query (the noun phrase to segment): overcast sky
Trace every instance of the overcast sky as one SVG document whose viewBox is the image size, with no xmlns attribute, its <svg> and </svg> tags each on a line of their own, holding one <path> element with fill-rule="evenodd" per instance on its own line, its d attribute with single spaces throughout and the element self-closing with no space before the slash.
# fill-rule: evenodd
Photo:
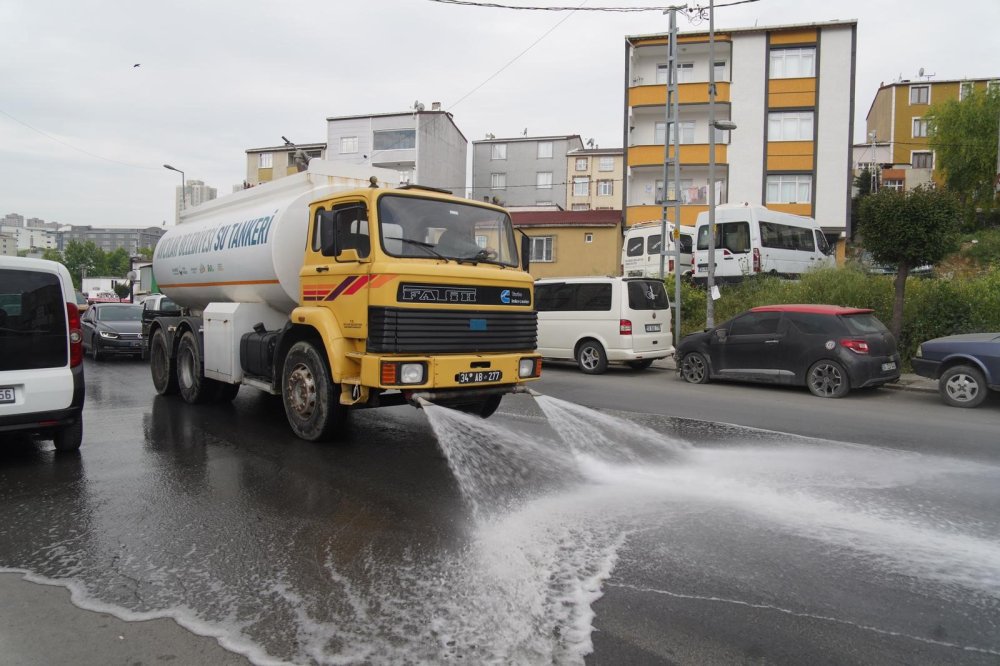
<svg viewBox="0 0 1000 666">
<path fill-rule="evenodd" d="M 175 189 L 181 176 L 160 166 L 167 162 L 226 194 L 245 177 L 245 148 L 278 145 L 282 134 L 299 143 L 326 141 L 325 119 L 331 116 L 406 111 L 417 99 L 427 106 L 440 101 L 470 142 L 490 132 L 498 136 L 577 134 L 604 147 L 621 147 L 625 36 L 667 31 L 669 19 L 658 11 L 635 13 L 518 11 L 439 4 L 428 0 L 300 0 L 288 3 L 225 0 L 157 2 L 110 0 L 0 0 L 0 165 L 0 215 L 12 212 L 62 223 L 123 226 L 173 225 Z M 880 82 L 915 77 L 920 66 L 940 79 L 1000 76 L 997 42 L 1000 1 L 970 0 L 954 6 L 925 0 L 760 0 L 716 10 L 716 29 L 858 18 L 858 38 L 855 140 L 864 138 L 864 118 Z M 662 3 L 624 0 L 566 0 L 571 6 L 656 6 Z M 707 30 L 707 22 L 694 24 L 681 15 L 680 30 Z M 541 0 L 535 6 L 556 6 L 563 3 Z M 526 0 L 505 0 L 505 4 L 528 5 Z"/>
</svg>

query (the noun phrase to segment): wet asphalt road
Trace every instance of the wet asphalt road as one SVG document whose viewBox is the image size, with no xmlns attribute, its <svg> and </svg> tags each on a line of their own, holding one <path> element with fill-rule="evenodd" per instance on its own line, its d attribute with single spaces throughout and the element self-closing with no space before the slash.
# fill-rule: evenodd
<svg viewBox="0 0 1000 666">
<path fill-rule="evenodd" d="M 488 426 L 443 412 L 423 413 L 408 407 L 357 412 L 342 442 L 322 446 L 298 441 L 287 429 L 280 400 L 244 388 L 233 405 L 197 407 L 154 395 L 145 364 L 124 360 L 95 364 L 88 359 L 84 446 L 79 456 L 55 456 L 50 443 L 6 443 L 0 454 L 0 566 L 71 586 L 78 603 L 132 620 L 169 616 L 255 661 L 303 663 L 997 663 L 1000 659 L 1000 423 L 995 402 L 973 411 L 947 409 L 930 396 L 883 391 L 820 404 L 802 391 L 734 386 L 686 387 L 664 372 L 613 371 L 597 379 L 548 365 L 541 392 L 610 411 L 606 416 L 524 396 L 508 397 Z M 708 420 L 730 420 L 764 430 L 679 420 L 677 413 Z M 97 655 L 82 638 L 80 655 Z"/>
</svg>

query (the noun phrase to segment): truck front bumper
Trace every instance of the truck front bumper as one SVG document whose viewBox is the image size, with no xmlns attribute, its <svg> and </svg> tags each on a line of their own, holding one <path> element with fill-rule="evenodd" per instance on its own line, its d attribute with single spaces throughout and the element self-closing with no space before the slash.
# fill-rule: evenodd
<svg viewBox="0 0 1000 666">
<path fill-rule="evenodd" d="M 367 355 L 362 360 L 361 385 L 386 390 L 397 390 L 416 393 L 440 393 L 444 391 L 456 395 L 467 395 L 474 391 L 493 394 L 511 392 L 516 386 L 539 378 L 541 369 L 541 356 L 532 352 L 525 353 L 473 354 L 427 356 Z M 418 381 L 412 382 L 414 366 L 419 366 L 421 370 Z"/>
</svg>

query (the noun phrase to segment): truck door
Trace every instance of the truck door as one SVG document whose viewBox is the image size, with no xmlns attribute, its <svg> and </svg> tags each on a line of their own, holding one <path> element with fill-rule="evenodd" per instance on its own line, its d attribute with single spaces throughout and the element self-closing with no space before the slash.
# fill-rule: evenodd
<svg viewBox="0 0 1000 666">
<path fill-rule="evenodd" d="M 320 204 L 314 211 L 310 249 L 301 273 L 302 293 L 302 304 L 326 307 L 333 310 L 346 337 L 366 338 L 367 334 L 367 320 L 368 292 L 366 288 L 370 277 L 371 255 L 367 205 L 364 199 L 334 204 Z"/>
</svg>

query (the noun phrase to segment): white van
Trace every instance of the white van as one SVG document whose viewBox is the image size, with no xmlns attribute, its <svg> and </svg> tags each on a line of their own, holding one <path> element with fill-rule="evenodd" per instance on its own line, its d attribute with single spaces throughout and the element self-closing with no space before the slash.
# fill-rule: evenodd
<svg viewBox="0 0 1000 666">
<path fill-rule="evenodd" d="M 79 448 L 82 440 L 82 412 L 85 394 L 81 327 L 76 295 L 67 269 L 61 264 L 47 260 L 0 256 L 0 440 L 7 433 L 20 432 L 53 440 L 57 451 L 71 451 Z"/>
<path fill-rule="evenodd" d="M 660 221 L 635 225 L 626 229 L 622 252 L 622 272 L 625 277 L 660 277 L 661 225 Z M 689 275 L 692 269 L 692 248 L 695 231 L 694 227 L 684 225 L 680 226 L 680 265 L 681 275 Z M 674 273 L 675 251 L 673 240 L 673 224 L 669 223 L 668 230 L 667 254 L 664 263 L 665 273 Z"/>
<path fill-rule="evenodd" d="M 575 360 L 585 374 L 599 374 L 605 371 L 609 362 L 623 362 L 636 369 L 646 369 L 657 359 L 670 357 L 673 353 L 670 304 L 662 281 L 654 279 L 609 277 L 543 278 L 535 282 L 535 308 L 538 314 L 538 353 L 549 359 Z"/>
<path fill-rule="evenodd" d="M 715 283 L 739 281 L 750 274 L 770 273 L 794 279 L 811 268 L 835 265 L 834 247 L 829 245 L 820 227 L 813 218 L 773 211 L 765 207 L 744 203 L 719 205 L 716 209 L 715 258 Z M 696 244 L 692 277 L 697 284 L 707 281 L 708 257 L 708 211 L 699 213 L 696 224 Z"/>
</svg>

